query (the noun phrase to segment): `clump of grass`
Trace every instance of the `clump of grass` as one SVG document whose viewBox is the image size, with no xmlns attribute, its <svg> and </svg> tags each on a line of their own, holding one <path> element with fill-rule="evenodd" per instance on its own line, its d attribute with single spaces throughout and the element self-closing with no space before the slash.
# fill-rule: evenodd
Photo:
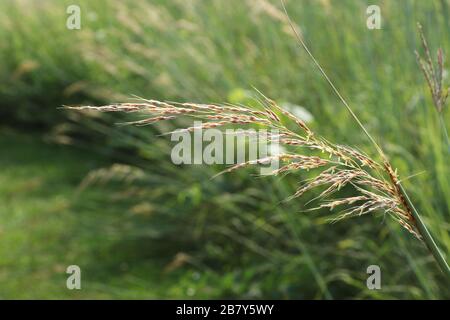
<svg viewBox="0 0 450 320">
<path fill-rule="evenodd" d="M 322 203 L 314 209 L 325 208 L 332 210 L 338 207 L 343 208 L 335 220 L 379 212 L 390 216 L 417 238 L 423 241 L 444 273 L 450 278 L 450 268 L 403 187 L 396 171 L 381 148 L 364 126 L 315 58 L 292 23 L 282 0 L 281 2 L 288 21 L 301 47 L 305 50 L 334 92 L 373 144 L 380 157 L 378 161 L 352 147 L 335 144 L 316 134 L 300 119 L 281 107 L 274 101 L 261 94 L 259 108 L 240 105 L 222 104 L 177 103 L 143 99 L 136 103 L 122 103 L 104 106 L 87 106 L 74 108 L 111 112 L 143 113 L 148 115 L 143 119 L 127 123 L 141 126 L 185 116 L 206 121 L 199 126 L 189 127 L 182 129 L 190 133 L 198 129 L 218 128 L 234 124 L 255 125 L 278 130 L 279 134 L 276 138 L 286 147 L 295 148 L 295 152 L 283 153 L 238 164 L 224 171 L 229 172 L 250 165 L 264 164 L 275 158 L 282 162 L 282 167 L 272 172 L 273 175 L 294 173 L 298 170 L 316 170 L 316 175 L 297 189 L 290 199 L 302 196 L 305 192 L 318 187 L 324 188 L 317 198 Z M 438 74 L 434 69 L 426 42 L 422 35 L 422 39 L 427 55 L 427 63 L 419 60 L 430 87 L 437 110 L 441 113 L 446 97 L 442 92 L 442 80 L 443 58 L 442 51 L 438 51 Z M 353 187 L 353 195 L 342 198 L 333 198 L 332 194 L 346 186 Z M 289 125 L 295 124 L 295 130 Z M 302 153 L 306 149 L 312 151 Z M 268 136 L 269 140 L 276 137 Z"/>
<path fill-rule="evenodd" d="M 283 153 L 241 163 L 228 168 L 223 172 L 230 172 L 251 165 L 267 164 L 275 158 L 283 163 L 280 168 L 271 172 L 275 175 L 294 173 L 298 170 L 308 170 L 317 169 L 317 176 L 300 186 L 291 199 L 299 197 L 309 190 L 320 187 L 325 187 L 318 197 L 324 201 L 318 208 L 331 208 L 348 206 L 336 219 L 340 220 L 347 217 L 358 216 L 375 212 L 382 212 L 391 216 L 410 232 L 420 239 L 413 216 L 403 196 L 398 187 L 398 176 L 387 160 L 381 163 L 377 162 L 361 152 L 348 146 L 334 144 L 315 134 L 306 123 L 289 112 L 283 109 L 274 101 L 262 95 L 260 109 L 244 106 L 212 104 L 180 103 L 170 103 L 152 100 L 148 100 L 137 103 L 126 103 L 96 107 L 90 106 L 77 108 L 83 110 L 93 110 L 107 112 L 143 113 L 147 116 L 143 119 L 127 123 L 141 126 L 182 116 L 187 116 L 204 121 L 200 126 L 181 129 L 190 132 L 201 129 L 216 128 L 232 124 L 255 125 L 268 129 L 276 129 L 279 133 L 276 137 L 268 135 L 268 140 L 276 139 L 284 146 L 295 150 L 291 153 Z M 340 199 L 330 199 L 335 192 L 348 185 L 354 187 L 355 195 Z M 310 150 L 319 155 L 310 155 L 300 154 L 302 149 Z M 289 129 L 289 123 L 296 126 Z"/>
<path fill-rule="evenodd" d="M 379 212 L 391 217 L 417 238 L 426 241 L 423 228 L 418 222 L 400 183 L 397 173 L 385 156 L 379 162 L 358 150 L 348 146 L 335 144 L 318 135 L 303 121 L 288 111 L 283 109 L 274 101 L 262 95 L 259 106 L 255 107 L 227 104 L 170 103 L 153 100 L 142 100 L 136 103 L 123 103 L 101 106 L 68 107 L 69 109 L 86 110 L 94 110 L 104 112 L 120 112 L 144 114 L 146 118 L 126 123 L 141 126 L 182 117 L 204 120 L 200 126 L 187 127 L 181 130 L 192 132 L 199 129 L 218 128 L 234 124 L 255 125 L 268 129 L 277 129 L 277 136 L 269 135 L 268 140 L 276 139 L 284 146 L 292 151 L 257 159 L 234 165 L 222 172 L 230 172 L 248 166 L 266 164 L 275 158 L 281 162 L 282 166 L 272 172 L 273 175 L 294 173 L 300 170 L 316 170 L 316 175 L 297 189 L 290 199 L 299 197 L 309 190 L 321 187 L 325 189 L 316 198 L 322 202 L 314 209 L 325 208 L 332 210 L 342 208 L 340 214 L 332 220 L 337 220 Z M 332 194 L 346 186 L 353 187 L 353 195 L 343 198 L 334 198 Z"/>
<path fill-rule="evenodd" d="M 423 50 L 425 54 L 424 59 L 416 50 L 415 52 L 416 58 L 425 78 L 430 91 L 433 103 L 435 108 L 438 113 L 441 129 L 447 144 L 448 151 L 450 152 L 450 141 L 444 119 L 443 114 L 450 88 L 445 89 L 443 86 L 444 60 L 444 56 L 442 48 L 438 48 L 436 56 L 436 67 L 434 64 L 431 55 L 429 47 L 424 34 L 423 29 L 420 23 L 418 23 L 418 28 Z"/>
</svg>

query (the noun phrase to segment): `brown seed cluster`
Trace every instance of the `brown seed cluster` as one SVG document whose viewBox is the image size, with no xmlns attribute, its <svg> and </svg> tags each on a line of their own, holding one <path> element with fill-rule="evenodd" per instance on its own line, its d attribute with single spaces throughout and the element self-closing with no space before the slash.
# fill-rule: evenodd
<svg viewBox="0 0 450 320">
<path fill-rule="evenodd" d="M 280 168 L 272 172 L 273 175 L 294 173 L 300 170 L 316 170 L 317 174 L 299 187 L 290 199 L 302 196 L 306 192 L 316 188 L 320 189 L 317 199 L 321 204 L 313 209 L 326 208 L 330 210 L 341 208 L 341 213 L 336 220 L 378 212 L 390 215 L 409 231 L 419 238 L 414 219 L 400 190 L 396 173 L 385 158 L 381 164 L 353 147 L 334 144 L 321 137 L 315 135 L 305 122 L 279 106 L 272 100 L 261 94 L 260 107 L 250 107 L 225 104 L 204 104 L 163 102 L 152 100 L 144 100 L 138 103 L 115 104 L 101 107 L 82 107 L 77 109 L 90 109 L 99 111 L 137 113 L 144 115 L 144 119 L 128 123 L 138 125 L 143 125 L 184 116 L 203 121 L 200 125 L 184 128 L 188 133 L 200 129 L 216 128 L 236 124 L 269 129 L 275 129 L 280 133 L 276 135 L 270 134 L 265 138 L 269 141 L 276 139 L 284 146 L 293 150 L 276 155 L 271 155 L 231 166 L 221 173 L 229 172 L 253 165 L 265 165 L 274 160 L 279 160 L 282 164 Z M 333 194 L 345 187 L 353 188 L 353 195 L 345 198 L 333 199 Z M 247 135 L 250 130 L 243 130 L 235 133 Z"/>
<path fill-rule="evenodd" d="M 431 94 L 436 110 L 440 113 L 442 112 L 445 106 L 446 100 L 450 91 L 450 88 L 445 89 L 443 86 L 444 61 L 444 57 L 442 48 L 437 49 L 437 53 L 436 66 L 434 66 L 429 47 L 424 35 L 422 27 L 419 23 L 418 25 L 419 33 L 425 55 L 425 58 L 422 58 L 416 50 L 415 52 L 417 61 L 423 73 L 429 87 Z"/>
</svg>

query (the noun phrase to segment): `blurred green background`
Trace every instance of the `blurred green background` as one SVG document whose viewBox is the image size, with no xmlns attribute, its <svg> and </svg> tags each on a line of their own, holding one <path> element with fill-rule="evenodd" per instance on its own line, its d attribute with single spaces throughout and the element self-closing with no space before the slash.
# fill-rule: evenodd
<svg viewBox="0 0 450 320">
<path fill-rule="evenodd" d="M 0 9 L 0 298 L 195 298 L 273 298 L 277 299 L 378 298 L 450 298 L 450 289 L 424 246 L 396 224 L 378 214 L 329 225 L 326 212 L 306 213 L 301 211 L 314 194 L 286 203 L 280 203 L 293 192 L 303 176 L 256 179 L 252 168 L 209 179 L 224 167 L 200 166 L 177 167 L 170 162 L 171 141 L 167 136 L 157 136 L 178 127 L 175 122 L 140 128 L 114 125 L 124 117 L 107 114 L 69 112 L 57 108 L 63 105 L 97 104 L 128 101 L 132 95 L 161 100 L 248 103 L 253 86 L 279 102 L 302 106 L 312 114 L 312 129 L 334 142 L 355 146 L 373 155 L 375 151 L 295 41 L 277 0 L 181 0 L 117 1 L 1 0 Z M 384 149 L 403 178 L 426 171 L 405 181 L 405 186 L 449 261 L 450 243 L 450 166 L 434 108 L 412 51 L 420 46 L 415 22 L 421 22 L 433 51 L 439 46 L 450 53 L 450 1 L 379 0 L 371 1 L 286 1 L 290 14 L 320 62 Z M 366 289 L 366 268 L 373 263 L 382 267 L 382 290 Z M 65 267 L 74 264 L 82 269 L 82 290 L 67 290 Z M 81 30 L 66 29 L 66 8 L 73 3 L 81 7 Z M 368 30 L 366 8 L 371 3 L 381 7 L 382 30 Z M 450 123 L 448 111 L 444 122 Z"/>
</svg>

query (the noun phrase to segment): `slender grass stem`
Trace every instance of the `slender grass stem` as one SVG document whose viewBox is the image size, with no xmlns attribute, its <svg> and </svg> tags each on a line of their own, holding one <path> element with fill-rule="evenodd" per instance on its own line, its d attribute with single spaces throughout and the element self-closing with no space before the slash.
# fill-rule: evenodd
<svg viewBox="0 0 450 320">
<path fill-rule="evenodd" d="M 446 142 L 448 151 L 450 154 L 450 139 L 448 133 L 443 116 L 441 112 L 438 113 L 440 125 L 443 132 L 444 138 Z"/>
<path fill-rule="evenodd" d="M 448 280 L 450 280 L 450 268 L 434 240 L 413 204 L 406 192 L 403 186 L 399 182 L 399 187 L 409 206 L 416 221 L 417 228 L 421 235 L 425 244 L 431 253 L 441 269 L 443 273 L 447 276 Z"/>
<path fill-rule="evenodd" d="M 285 6 L 284 0 L 280 0 L 282 6 L 288 21 L 298 41 L 311 59 L 332 89 L 363 131 L 373 144 L 384 161 L 388 161 L 387 160 L 382 149 L 368 131 L 362 123 L 336 87 L 309 49 L 306 44 L 296 30 Z M 450 281 L 450 268 L 437 246 L 435 242 L 414 206 L 412 202 L 400 182 L 398 182 L 400 190 L 406 200 L 408 206 L 416 222 L 416 226 L 418 231 L 422 237 L 427 247 L 444 273 Z M 448 143 L 448 135 L 445 128 L 445 125 L 443 125 L 446 135 L 447 141 Z M 442 125 L 444 120 L 440 117 Z"/>
</svg>

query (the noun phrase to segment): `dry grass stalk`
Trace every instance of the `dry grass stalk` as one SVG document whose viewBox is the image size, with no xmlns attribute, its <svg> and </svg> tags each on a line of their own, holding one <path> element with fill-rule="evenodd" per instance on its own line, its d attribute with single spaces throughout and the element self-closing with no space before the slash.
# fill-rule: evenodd
<svg viewBox="0 0 450 320">
<path fill-rule="evenodd" d="M 221 173 L 229 172 L 253 165 L 262 165 L 270 163 L 276 157 L 282 164 L 280 168 L 272 172 L 273 175 L 294 173 L 299 170 L 316 170 L 318 175 L 301 185 L 291 198 L 299 197 L 308 191 L 317 188 L 323 188 L 318 198 L 322 200 L 322 204 L 314 209 L 325 208 L 332 210 L 336 208 L 343 208 L 342 213 L 335 220 L 377 212 L 389 214 L 411 233 L 420 238 L 416 228 L 415 221 L 400 191 L 396 185 L 398 181 L 396 173 L 387 162 L 379 163 L 361 152 L 348 146 L 336 145 L 317 135 L 308 127 L 306 123 L 289 112 L 283 109 L 272 100 L 262 95 L 262 101 L 259 108 L 231 105 L 183 103 L 172 103 L 149 100 L 143 100 L 138 103 L 127 103 L 110 105 L 98 107 L 81 107 L 75 109 L 114 112 L 138 113 L 146 115 L 144 119 L 127 123 L 137 125 L 143 125 L 184 116 L 203 121 L 201 125 L 196 127 L 189 127 L 182 129 L 190 132 L 200 129 L 215 128 L 234 124 L 258 126 L 265 129 L 276 129 L 280 134 L 276 137 L 282 145 L 293 151 L 257 159 L 234 165 Z M 343 199 L 333 199 L 332 194 L 345 187 L 353 188 L 357 196 L 353 195 Z M 244 130 L 236 134 L 247 134 Z M 269 135 L 268 140 L 274 138 Z"/>
<path fill-rule="evenodd" d="M 299 188 L 292 197 L 296 197 L 311 189 L 318 187 L 327 187 L 318 197 L 324 202 L 317 208 L 327 208 L 332 209 L 342 206 L 347 206 L 337 220 L 379 211 L 390 215 L 412 234 L 423 241 L 444 273 L 450 280 L 450 268 L 398 178 L 396 173 L 381 148 L 370 134 L 328 76 L 306 45 L 288 14 L 283 0 L 280 0 L 288 22 L 299 44 L 306 52 L 334 92 L 374 146 L 382 160 L 382 164 L 350 147 L 336 145 L 315 135 L 303 121 L 280 107 L 273 101 L 263 96 L 263 110 L 256 110 L 242 106 L 186 103 L 182 104 L 147 100 L 142 103 L 134 104 L 120 104 L 101 107 L 82 107 L 82 109 L 92 109 L 102 111 L 145 112 L 153 116 L 131 124 L 141 125 L 174 118 L 184 115 L 200 118 L 208 121 L 200 128 L 213 128 L 233 124 L 256 125 L 279 130 L 281 143 L 291 147 L 302 147 L 321 152 L 321 157 L 316 156 L 300 155 L 298 153 L 277 155 L 278 159 L 287 163 L 272 174 L 288 173 L 301 169 L 308 170 L 312 169 L 321 170 L 320 174 Z M 438 61 L 437 73 L 435 72 L 427 44 L 422 33 L 421 37 L 427 58 L 425 63 L 417 54 L 419 63 L 424 73 L 433 96 L 433 100 L 443 123 L 442 111 L 449 91 L 443 93 L 442 84 L 444 63 L 442 50 L 438 50 Z M 346 186 L 351 186 L 358 195 L 340 199 L 329 199 L 334 192 Z M 248 165 L 263 164 L 271 159 L 264 158 L 234 166 L 226 171 L 232 171 Z M 289 130 L 282 117 L 297 124 L 297 131 Z M 197 127 L 191 127 L 184 130 L 194 131 Z"/>
<path fill-rule="evenodd" d="M 443 86 L 444 62 L 444 56 L 442 48 L 438 48 L 436 56 L 436 66 L 434 65 L 428 44 L 425 37 L 422 26 L 418 23 L 419 35 L 425 56 L 423 59 L 419 53 L 415 50 L 416 59 L 420 67 L 425 78 L 430 91 L 433 103 L 438 113 L 440 124 L 447 146 L 449 153 L 450 151 L 450 140 L 445 123 L 443 114 L 447 99 L 450 92 L 450 88 L 445 89 Z"/>
<path fill-rule="evenodd" d="M 425 58 L 422 58 L 419 53 L 415 51 L 416 58 L 419 65 L 423 73 L 429 87 L 431 94 L 436 110 L 440 113 L 442 112 L 445 106 L 446 100 L 450 91 L 450 88 L 444 89 L 443 86 L 444 58 L 442 47 L 437 50 L 436 66 L 434 66 L 429 47 L 424 34 L 422 26 L 418 24 L 419 33 L 421 41 L 425 54 Z"/>
<path fill-rule="evenodd" d="M 412 221 L 417 230 L 416 234 L 419 234 L 422 239 L 444 274 L 445 274 L 450 281 L 450 267 L 443 256 L 423 221 L 419 213 L 396 175 L 382 149 L 368 131 L 350 106 L 344 98 L 311 52 L 303 39 L 296 31 L 294 24 L 290 18 L 285 5 L 284 0 L 280 0 L 286 16 L 297 39 L 298 43 L 305 51 L 326 81 L 352 117 L 372 143 L 383 160 L 384 169 L 389 175 L 390 181 L 396 192 L 397 198 L 402 204 L 405 209 L 408 213 L 408 220 Z M 450 153 L 450 144 L 443 119 L 442 113 L 439 113 L 441 126 L 442 126 L 446 137 L 449 151 Z M 410 224 L 406 223 L 400 218 L 399 222 L 408 229 L 410 229 Z M 443 68 L 443 59 L 441 53 L 440 64 Z M 432 63 L 430 69 L 433 70 Z M 427 60 L 431 61 L 431 57 Z"/>
</svg>

